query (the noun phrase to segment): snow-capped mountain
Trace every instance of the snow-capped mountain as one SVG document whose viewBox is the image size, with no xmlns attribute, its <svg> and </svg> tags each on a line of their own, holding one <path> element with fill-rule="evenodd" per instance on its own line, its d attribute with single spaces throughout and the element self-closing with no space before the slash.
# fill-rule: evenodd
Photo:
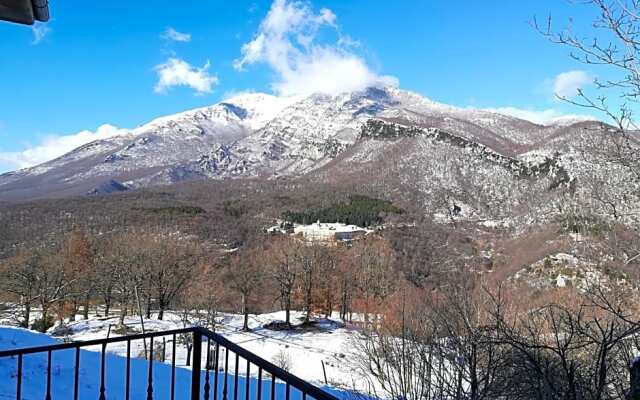
<svg viewBox="0 0 640 400">
<path fill-rule="evenodd" d="M 556 139 L 575 129 L 576 124 L 561 123 L 545 126 L 488 111 L 453 107 L 435 102 L 414 93 L 387 86 L 333 96 L 318 94 L 301 97 L 279 97 L 258 93 L 242 94 L 214 105 L 156 119 L 116 137 L 90 143 L 56 159 L 35 167 L 0 175 L 0 200 L 18 200 L 41 197 L 108 192 L 160 184 L 168 184 L 191 179 L 219 179 L 231 177 L 265 177 L 298 176 L 321 171 L 339 162 L 352 164 L 365 161 L 370 154 L 339 156 L 346 152 L 356 153 L 366 146 L 360 143 L 376 139 L 362 134 L 371 119 L 424 129 L 436 129 L 488 149 L 499 155 L 512 158 L 534 150 L 552 138 Z M 461 152 L 461 148 L 451 150 L 446 143 L 438 145 L 447 152 Z M 415 144 L 402 150 L 410 154 L 420 147 Z"/>
</svg>

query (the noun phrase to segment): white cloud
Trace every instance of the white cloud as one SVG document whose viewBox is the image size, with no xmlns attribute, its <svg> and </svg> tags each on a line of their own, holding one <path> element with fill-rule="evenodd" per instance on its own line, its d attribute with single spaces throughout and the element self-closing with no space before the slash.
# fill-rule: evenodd
<svg viewBox="0 0 640 400">
<path fill-rule="evenodd" d="M 50 34 L 51 29 L 47 24 L 43 23 L 36 22 L 31 28 L 32 30 L 33 36 L 32 45 L 36 45 L 42 42 L 47 35 L 49 32 Z"/>
<path fill-rule="evenodd" d="M 578 94 L 578 90 L 587 86 L 593 84 L 594 78 L 584 71 L 578 70 L 574 70 L 561 73 L 556 76 L 553 81 L 553 92 L 556 96 L 569 99 L 574 97 Z"/>
<path fill-rule="evenodd" d="M 339 38 L 338 42 L 338 46 L 345 47 L 349 47 L 356 48 L 361 46 L 361 43 L 347 35 L 341 35 Z"/>
<path fill-rule="evenodd" d="M 176 31 L 173 27 L 169 27 L 162 33 L 161 38 L 168 40 L 180 42 L 189 42 L 191 39 L 191 35 L 187 33 L 184 33 Z"/>
<path fill-rule="evenodd" d="M 96 140 L 105 139 L 117 136 L 128 134 L 129 131 L 106 124 L 101 126 L 94 132 L 86 130 L 74 134 L 61 136 L 57 135 L 52 135 L 45 137 L 38 145 L 29 146 L 25 149 L 21 151 L 7 152 L 0 151 L 0 164 L 8 165 L 18 169 L 34 166 L 61 156 L 78 147 Z"/>
<path fill-rule="evenodd" d="M 369 86 L 397 85 L 398 81 L 395 77 L 378 75 L 371 70 L 363 58 L 348 50 L 354 47 L 355 40 L 341 36 L 336 23 L 336 16 L 331 10 L 323 8 L 316 14 L 307 3 L 284 0 L 275 0 L 255 35 L 253 40 L 243 45 L 241 51 L 242 57 L 234 61 L 234 67 L 238 70 L 255 63 L 265 63 L 276 72 L 278 79 L 272 85 L 273 90 L 280 95 L 305 94 L 319 92 L 334 94 L 342 92 L 362 89 Z M 336 44 L 319 44 L 316 39 L 321 28 L 331 28 L 340 36 Z"/>
<path fill-rule="evenodd" d="M 213 87 L 217 85 L 219 81 L 217 76 L 209 74 L 208 69 L 210 65 L 209 61 L 201 68 L 195 68 L 183 60 L 171 57 L 165 63 L 158 65 L 154 68 L 158 75 L 158 81 L 154 88 L 155 93 L 166 93 L 168 89 L 174 86 L 187 86 L 196 91 L 196 94 L 203 94 L 212 92 Z"/>
<path fill-rule="evenodd" d="M 507 106 L 509 107 L 487 108 L 484 110 L 523 119 L 538 124 L 547 125 L 556 122 L 577 120 L 575 121 L 592 120 L 596 120 L 595 117 L 587 115 L 566 114 L 554 109 L 539 110 L 529 109 L 524 109 Z"/>
</svg>

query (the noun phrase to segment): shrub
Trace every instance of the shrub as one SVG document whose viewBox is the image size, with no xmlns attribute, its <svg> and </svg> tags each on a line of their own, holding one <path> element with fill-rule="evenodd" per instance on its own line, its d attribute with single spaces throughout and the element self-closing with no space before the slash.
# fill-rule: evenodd
<svg viewBox="0 0 640 400">
<path fill-rule="evenodd" d="M 138 331 L 126 325 L 122 324 L 123 325 L 117 325 L 113 327 L 111 331 L 116 334 L 120 335 L 124 335 L 138 333 Z"/>
<path fill-rule="evenodd" d="M 154 341 L 153 346 L 153 360 L 158 362 L 162 362 L 166 361 L 166 344 L 160 341 Z M 148 355 L 144 348 L 138 352 L 137 358 L 148 359 Z M 149 341 L 147 341 L 147 351 L 149 351 Z"/>
<path fill-rule="evenodd" d="M 282 350 L 281 350 L 273 357 L 272 361 L 275 365 L 282 369 L 286 371 L 290 371 L 292 369 L 293 365 L 293 361 L 291 357 L 286 351 Z"/>
<path fill-rule="evenodd" d="M 35 320 L 30 329 L 40 332 L 45 332 L 54 325 L 54 322 L 53 317 L 49 316 Z"/>
<path fill-rule="evenodd" d="M 599 217 L 594 215 L 568 213 L 559 218 L 564 232 L 571 233 L 589 234 L 597 236 L 600 236 L 610 230 L 609 225 Z"/>
<path fill-rule="evenodd" d="M 248 208 L 246 205 L 236 201 L 224 201 L 223 206 L 223 211 L 225 215 L 230 216 L 236 218 L 240 218 L 248 212 Z"/>
</svg>

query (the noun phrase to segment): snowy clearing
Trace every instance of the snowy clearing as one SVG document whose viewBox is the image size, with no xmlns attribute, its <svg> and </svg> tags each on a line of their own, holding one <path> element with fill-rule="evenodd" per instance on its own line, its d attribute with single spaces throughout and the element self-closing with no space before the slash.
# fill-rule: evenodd
<svg viewBox="0 0 640 400">
<path fill-rule="evenodd" d="M 355 366 L 349 362 L 353 357 L 354 347 L 349 345 L 357 331 L 344 325 L 340 320 L 318 319 L 312 328 L 289 331 L 274 331 L 262 327 L 267 323 L 284 319 L 284 312 L 250 316 L 250 332 L 242 332 L 242 315 L 222 314 L 218 319 L 217 332 L 238 345 L 277 365 L 285 358 L 289 372 L 318 386 L 323 387 L 342 397 L 346 395 L 334 388 L 358 388 L 355 376 Z M 0 350 L 51 344 L 61 341 L 84 341 L 119 336 L 114 330 L 119 318 L 103 318 L 93 317 L 88 320 L 81 320 L 67 324 L 70 330 L 62 337 L 53 338 L 54 326 L 47 335 L 17 328 L 0 326 Z M 126 342 L 109 344 L 107 348 L 107 385 L 109 399 L 124 398 L 124 387 Z M 94 398 L 99 392 L 100 346 L 82 348 L 80 366 L 80 398 Z M 22 395 L 27 399 L 44 399 L 46 376 L 46 354 L 26 355 Z M 53 352 L 53 398 L 68 398 L 72 393 L 74 358 L 74 350 Z M 172 354 L 172 337 L 168 336 L 164 341 L 160 338 L 153 339 L 156 359 L 165 347 L 165 365 L 159 362 L 154 364 L 154 398 L 162 399 L 169 391 Z M 147 371 L 148 365 L 144 358 L 144 343 L 140 340 L 131 343 L 131 355 L 138 358 L 132 360 L 132 398 L 143 398 L 146 394 Z M 176 341 L 177 393 L 189 393 L 191 371 L 187 365 L 187 345 L 179 336 Z M 0 398 L 15 398 L 16 359 L 0 359 Z M 176 313 L 167 313 L 164 321 L 149 319 L 144 320 L 145 330 L 149 332 L 183 328 L 183 323 Z M 132 315 L 124 320 L 130 333 L 141 333 L 140 318 Z M 241 360 L 239 364 L 239 397 L 244 398 L 246 363 Z M 250 385 L 253 394 L 257 383 L 257 370 L 254 365 L 250 375 Z M 235 371 L 235 358 L 229 357 L 229 372 Z M 292 313 L 293 321 L 302 317 L 303 313 Z M 265 386 L 263 397 L 271 390 Z M 325 384 L 323 362 L 327 379 Z M 230 385 L 234 381 L 230 372 Z M 219 359 L 224 360 L 224 352 Z"/>
</svg>

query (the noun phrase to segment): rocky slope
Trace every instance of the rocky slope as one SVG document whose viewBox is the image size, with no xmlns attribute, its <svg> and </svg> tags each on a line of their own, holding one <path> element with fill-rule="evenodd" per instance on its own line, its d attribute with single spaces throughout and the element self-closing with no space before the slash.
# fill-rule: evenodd
<svg viewBox="0 0 640 400">
<path fill-rule="evenodd" d="M 638 191 L 638 182 L 617 165 L 597 163 L 581 145 L 607 131 L 607 126 L 596 121 L 561 122 L 546 126 L 483 110 L 457 108 L 437 103 L 413 93 L 388 87 L 330 96 L 317 94 L 306 97 L 281 98 L 255 93 L 238 96 L 215 105 L 153 120 L 120 136 L 87 144 L 59 158 L 35 167 L 0 175 L 0 201 L 20 201 L 37 198 L 110 193 L 155 185 L 165 185 L 191 180 L 259 177 L 263 179 L 298 178 L 326 183 L 343 182 L 374 186 L 390 196 L 410 198 L 439 218 L 451 218 L 453 209 L 458 219 L 481 220 L 488 225 L 534 222 L 557 213 L 576 200 L 591 198 L 590 193 L 601 186 L 596 182 L 609 179 L 617 185 L 607 185 L 608 195 L 623 197 Z M 623 202 L 624 208 L 615 212 L 621 215 L 635 215 L 637 202 Z M 610 214 L 605 205 L 590 205 Z"/>
</svg>

